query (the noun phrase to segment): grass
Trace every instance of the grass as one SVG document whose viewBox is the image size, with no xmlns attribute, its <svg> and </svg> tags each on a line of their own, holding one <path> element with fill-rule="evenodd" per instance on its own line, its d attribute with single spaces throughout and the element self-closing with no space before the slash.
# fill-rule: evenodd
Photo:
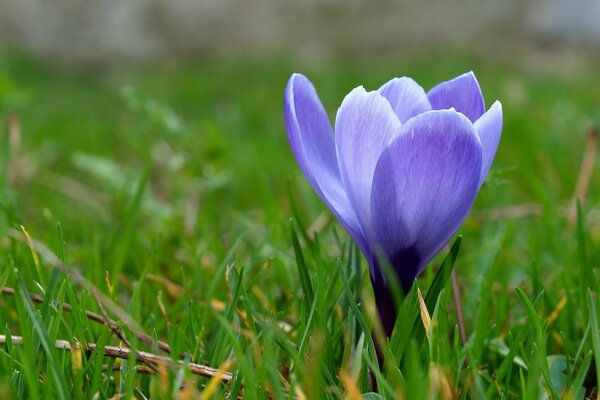
<svg viewBox="0 0 600 400">
<path fill-rule="evenodd" d="M 305 399 L 452 398 L 597 398 L 600 366 L 600 336 L 598 328 L 598 294 L 600 174 L 593 173 L 580 207 L 573 208 L 573 196 L 585 147 L 594 145 L 585 133 L 599 122 L 600 74 L 591 70 L 565 77 L 520 69 L 510 64 L 463 54 L 416 57 L 383 65 L 336 62 L 321 66 L 302 66 L 280 59 L 195 62 L 113 69 L 77 70 L 57 67 L 8 51 L 0 60 L 0 287 L 0 333 L 6 340 L 0 347 L 0 398 L 62 399 L 97 398 L 294 398 Z M 378 332 L 366 265 L 350 240 L 309 187 L 290 154 L 283 123 L 282 92 L 291 72 L 303 72 L 313 80 L 332 118 L 344 95 L 358 84 L 372 90 L 393 76 L 411 75 L 426 88 L 471 69 L 476 71 L 488 103 L 500 98 L 506 115 L 503 137 L 492 171 L 461 233 L 460 251 L 441 254 L 417 283 L 425 299 L 420 305 L 416 287 L 404 299 L 397 329 L 385 349 L 387 364 L 380 370 L 372 339 Z M 450 274 L 452 268 L 457 275 L 467 338 L 462 342 Z M 137 350 L 167 357 L 159 365 L 134 354 Z M 109 351 L 117 345 L 134 350 L 119 360 Z M 203 377 L 193 373 L 194 364 L 213 367 Z M 114 325 L 95 321 L 86 310 L 114 321 Z M 170 348 L 170 354 L 159 349 L 159 341 Z M 422 321 L 432 321 L 426 335 Z"/>
</svg>

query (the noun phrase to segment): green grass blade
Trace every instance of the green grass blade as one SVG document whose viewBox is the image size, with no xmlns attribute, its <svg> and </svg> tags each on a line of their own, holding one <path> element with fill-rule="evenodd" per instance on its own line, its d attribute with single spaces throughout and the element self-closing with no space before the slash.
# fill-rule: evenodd
<svg viewBox="0 0 600 400">
<path fill-rule="evenodd" d="M 313 286 L 311 282 L 308 266 L 305 261 L 302 249 L 300 245 L 296 231 L 292 221 L 290 221 L 290 230 L 293 248 L 296 257 L 296 261 L 299 273 L 300 280 L 304 295 L 306 296 L 307 304 L 312 304 L 314 300 L 314 293 Z"/>
<path fill-rule="evenodd" d="M 597 387 L 600 387 L 600 367 L 600 327 L 598 323 L 596 304 L 593 297 L 592 293 L 590 289 L 588 289 L 587 294 L 587 301 L 591 328 L 592 342 L 592 346 L 594 354 L 594 359 L 596 367 L 596 383 Z"/>
<path fill-rule="evenodd" d="M 62 367 L 56 355 L 53 342 L 49 337 L 48 333 L 34 307 L 27 293 L 27 290 L 21 277 L 18 275 L 19 291 L 18 289 L 19 296 L 26 310 L 28 315 L 32 322 L 34 330 L 36 331 L 45 354 L 48 360 L 47 364 L 48 364 L 54 385 L 57 391 L 58 398 L 62 400 L 66 400 L 70 399 L 70 390 L 66 382 L 64 374 L 62 372 Z"/>
<path fill-rule="evenodd" d="M 587 352 L 581 364 L 577 373 L 568 389 L 571 399 L 583 399 L 585 396 L 585 390 L 584 383 L 587 377 L 589 369 L 591 365 L 592 358 L 596 352 Z"/>
<path fill-rule="evenodd" d="M 553 385 L 546 357 L 546 345 L 545 328 L 541 321 L 533 304 L 521 288 L 516 288 L 516 292 L 521 302 L 524 306 L 529 318 L 532 322 L 534 328 L 536 343 L 534 355 L 537 359 L 534 365 L 538 365 L 540 369 L 553 400 L 558 400 L 560 397 Z"/>
<path fill-rule="evenodd" d="M 415 338 L 421 344 L 425 337 L 423 325 L 418 321 L 419 317 L 419 307 L 416 294 L 416 285 L 413 286 L 405 298 L 403 306 L 399 310 L 399 314 L 390 341 L 390 345 L 393 353 L 397 359 L 401 358 L 411 338 Z M 451 275 L 451 273 L 456 261 L 462 240 L 462 236 L 458 236 L 452 245 L 450 251 L 443 261 L 427 292 L 425 298 L 425 302 L 431 314 L 434 308 L 440 293 L 445 287 Z M 408 320 L 409 326 L 405 325 Z"/>
<path fill-rule="evenodd" d="M 456 262 L 462 241 L 462 237 L 460 234 L 454 241 L 448 254 L 442 263 L 438 272 L 435 276 L 429 288 L 425 297 L 425 302 L 430 313 L 434 308 L 440 294 L 446 286 Z"/>
<path fill-rule="evenodd" d="M 291 179 L 288 179 L 287 184 L 287 193 L 294 222 L 297 224 L 299 232 L 303 239 L 309 246 L 312 242 L 308 235 L 306 228 L 302 221 L 298 207 L 296 203 L 292 187 Z"/>
<path fill-rule="evenodd" d="M 367 345 L 369 349 L 371 357 L 376 356 L 375 345 L 372 336 L 372 332 L 363 314 L 359 308 L 355 300 L 355 296 L 352 291 L 343 267 L 340 260 L 338 260 L 337 265 L 338 271 L 342 280 L 344 291 L 348 302 L 350 307 L 356 318 L 362 331 L 365 335 L 367 341 Z"/>
</svg>

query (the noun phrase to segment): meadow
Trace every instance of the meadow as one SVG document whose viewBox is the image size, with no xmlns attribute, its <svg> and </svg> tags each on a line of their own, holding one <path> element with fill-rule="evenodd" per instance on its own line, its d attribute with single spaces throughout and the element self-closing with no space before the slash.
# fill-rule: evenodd
<svg viewBox="0 0 600 400">
<path fill-rule="evenodd" d="M 600 379 L 599 289 L 600 176 L 595 165 L 600 114 L 600 70 L 589 67 L 569 73 L 516 66 L 510 62 L 462 53 L 419 56 L 377 63 L 338 61 L 305 66 L 282 58 L 172 62 L 146 66 L 74 68 L 47 63 L 12 51 L 0 57 L 0 350 L 0 399 L 204 398 L 374 399 L 597 398 Z M 372 340 L 380 334 L 366 265 L 353 243 L 305 180 L 289 149 L 283 118 L 283 91 L 291 73 L 300 72 L 312 79 L 332 120 L 345 94 L 360 84 L 372 91 L 394 76 L 411 76 L 425 88 L 474 69 L 489 107 L 496 98 L 504 104 L 503 136 L 492 169 L 463 228 L 417 282 L 424 299 L 421 303 L 415 286 L 404 298 L 396 330 L 383 350 L 387 361 L 380 369 Z"/>
</svg>

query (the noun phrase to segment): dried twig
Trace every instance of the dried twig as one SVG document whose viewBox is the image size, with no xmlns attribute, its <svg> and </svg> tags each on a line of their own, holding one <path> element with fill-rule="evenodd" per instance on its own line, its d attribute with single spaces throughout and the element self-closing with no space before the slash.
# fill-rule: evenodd
<svg viewBox="0 0 600 400">
<path fill-rule="evenodd" d="M 587 137 L 585 151 L 581 164 L 578 177 L 575 188 L 568 215 L 568 221 L 571 226 L 575 225 L 577 214 L 577 200 L 579 200 L 582 204 L 585 200 L 596 159 L 598 143 L 598 131 L 596 127 L 592 127 L 588 132 Z"/>
<path fill-rule="evenodd" d="M 232 380 L 232 374 L 227 369 L 231 367 L 231 361 L 224 363 L 221 368 L 216 368 L 196 363 L 181 361 L 174 362 L 170 357 L 162 356 L 152 353 L 140 351 L 135 352 L 127 348 L 116 346 L 104 346 L 103 353 L 106 357 L 110 357 L 122 359 L 130 359 L 134 352 L 138 362 L 151 363 L 151 368 L 140 365 L 136 366 L 136 372 L 152 375 L 158 373 L 159 367 L 163 366 L 169 368 L 182 368 L 187 367 L 192 374 L 221 381 L 224 384 L 229 384 Z M 9 339 L 13 346 L 22 346 L 24 342 L 23 336 L 12 335 L 8 337 L 0 334 L 0 345 L 5 345 Z M 55 341 L 55 348 L 60 350 L 71 351 L 74 346 L 68 341 L 59 339 Z M 85 349 L 88 353 L 91 353 L 100 347 L 94 343 L 88 343 Z M 284 390 L 284 396 L 289 397 L 290 393 Z M 238 400 L 244 397 L 241 395 L 237 395 Z M 298 396 L 293 396 L 293 400 L 298 400 Z M 272 394 L 268 394 L 269 398 L 274 398 Z"/>
<path fill-rule="evenodd" d="M 157 346 L 161 351 L 170 352 L 170 348 L 167 343 L 160 341 L 156 341 L 153 337 L 146 333 L 142 327 L 125 311 L 111 299 L 100 291 L 97 291 L 95 286 L 82 276 L 74 266 L 67 266 L 50 250 L 44 244 L 32 239 L 30 244 L 23 233 L 15 229 L 7 229 L 7 236 L 29 245 L 48 263 L 53 267 L 65 273 L 75 284 L 91 293 L 96 289 L 97 300 L 103 304 L 105 308 L 118 317 L 121 322 L 136 335 L 141 342 L 151 347 Z M 100 315 L 96 315 L 100 318 L 94 320 L 104 323 L 104 318 Z"/>
<path fill-rule="evenodd" d="M 98 297 L 97 292 L 95 288 L 93 288 L 91 295 L 95 298 L 98 307 L 101 312 L 104 319 L 105 323 L 110 329 L 119 339 L 127 348 L 132 348 L 131 344 L 121 331 L 116 323 L 109 318 L 101 302 Z M 149 360 L 144 357 L 143 353 L 138 353 L 138 359 L 148 366 L 147 367 L 153 370 L 156 370 L 156 366 Z"/>
<path fill-rule="evenodd" d="M 88 319 L 92 321 L 107 325 L 114 333 L 113 327 L 117 327 L 118 330 L 118 325 L 116 321 L 107 317 L 85 309 L 85 314 Z M 52 304 L 58 308 L 59 306 L 63 311 L 70 312 L 74 311 L 72 305 L 68 303 L 59 303 L 53 300 Z M 44 303 L 44 298 L 38 294 L 29 293 L 28 295 L 33 302 L 39 304 Z M 1 293 L 6 295 L 15 296 L 16 293 L 14 288 L 8 287 L 1 287 L 0 292 Z M 158 348 L 166 352 L 169 352 L 169 346 L 167 343 L 157 340 Z M 153 341 L 143 337 L 138 337 L 141 342 L 149 346 L 154 345 Z M 121 335 L 117 335 L 120 339 L 121 339 Z"/>
<path fill-rule="evenodd" d="M 526 204 L 521 204 L 482 210 L 475 213 L 475 218 L 479 220 L 488 220 L 495 221 L 507 219 L 515 219 L 541 215 L 543 211 L 542 205 L 534 203 L 530 203 Z"/>
<path fill-rule="evenodd" d="M 232 377 L 231 373 L 197 363 L 189 363 L 182 361 L 173 362 L 170 357 L 162 356 L 152 353 L 140 351 L 135 352 L 127 348 L 116 346 L 104 346 L 103 351 L 105 356 L 122 359 L 129 359 L 135 353 L 136 359 L 141 362 L 150 363 L 154 366 L 164 365 L 168 367 L 176 367 L 180 368 L 185 367 L 189 368 L 192 373 L 196 375 L 211 378 L 219 375 L 222 382 L 227 383 L 231 381 Z M 71 342 L 64 340 L 55 340 L 55 348 L 61 350 L 71 351 L 72 347 Z M 21 346 L 25 342 L 22 336 L 11 336 L 9 338 L 13 345 Z M 94 343 L 88 343 L 84 348 L 89 354 L 100 347 Z M 7 335 L 0 335 L 0 345 L 6 344 L 7 340 Z"/>
<path fill-rule="evenodd" d="M 77 180 L 67 176 L 60 175 L 49 170 L 42 170 L 37 171 L 34 179 L 36 183 L 55 191 L 66 197 L 74 200 L 82 204 L 92 208 L 101 215 L 104 216 L 108 214 L 107 205 L 110 201 L 109 196 L 102 192 L 94 189 Z"/>
<path fill-rule="evenodd" d="M 8 237 L 27 244 L 31 249 L 37 259 L 38 254 L 46 263 L 66 274 L 71 281 L 83 289 L 93 294 L 103 315 L 85 310 L 87 318 L 96 322 L 106 324 L 116 333 L 114 327 L 119 327 L 116 321 L 108 318 L 105 308 L 118 317 L 118 320 L 135 334 L 141 342 L 153 348 L 158 347 L 161 351 L 170 352 L 170 348 L 167 343 L 156 340 L 146 333 L 140 325 L 126 312 L 81 275 L 76 266 L 66 265 L 49 249 L 42 243 L 27 237 L 24 232 L 13 229 L 7 229 L 6 233 Z M 105 356 L 125 359 L 129 359 L 134 353 L 137 361 L 142 362 L 151 368 L 141 367 L 141 373 L 158 373 L 153 368 L 162 366 L 173 368 L 187 367 L 195 375 L 216 379 L 228 384 L 232 379 L 231 373 L 223 370 L 195 363 L 187 362 L 181 360 L 175 362 L 169 357 L 142 351 L 134 351 L 128 348 L 116 346 L 105 346 L 103 350 Z M 66 340 L 56 340 L 55 347 L 62 350 L 71 351 L 73 346 Z M 59 306 L 66 311 L 73 311 L 72 305 L 65 303 L 60 303 L 53 301 L 53 305 Z M 34 294 L 28 294 L 34 303 L 44 303 L 44 297 Z M 11 342 L 15 345 L 23 345 L 23 338 L 19 336 L 10 336 Z M 1 288 L 1 293 L 14 296 L 16 291 L 10 287 Z M 88 343 L 85 347 L 86 352 L 93 352 L 98 346 L 93 343 Z M 0 335 L 0 345 L 6 344 L 7 339 L 6 335 Z"/>
<path fill-rule="evenodd" d="M 102 315 L 105 323 L 115 335 L 119 338 L 121 342 L 125 344 L 126 347 L 131 348 L 131 344 L 130 343 L 120 330 L 117 324 L 109 318 L 97 294 L 96 287 L 91 292 Z"/>
<path fill-rule="evenodd" d="M 464 320 L 464 316 L 461 299 L 461 295 L 460 288 L 457 275 L 455 270 L 453 269 L 451 273 L 451 278 L 453 293 L 453 297 L 455 305 L 457 312 L 457 320 L 461 341 L 464 344 L 467 340 L 467 334 L 465 325 Z"/>
<path fill-rule="evenodd" d="M 87 318 L 95 322 L 104 324 L 105 322 L 104 317 L 96 313 L 86 310 L 85 313 Z M 61 307 L 63 311 L 72 312 L 72 306 L 67 303 L 59 303 L 53 300 L 52 304 L 57 307 Z M 44 298 L 38 294 L 29 293 L 28 295 L 33 302 L 39 304 L 44 303 Z M 15 289 L 8 287 L 3 287 L 0 289 L 0 293 L 7 295 L 14 296 L 16 295 Z M 111 323 L 116 323 L 115 321 L 111 320 Z"/>
</svg>

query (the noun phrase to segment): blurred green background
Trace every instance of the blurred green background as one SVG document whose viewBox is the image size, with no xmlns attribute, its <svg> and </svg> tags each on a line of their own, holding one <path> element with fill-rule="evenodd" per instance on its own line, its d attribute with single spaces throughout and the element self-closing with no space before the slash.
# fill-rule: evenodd
<svg viewBox="0 0 600 400">
<path fill-rule="evenodd" d="M 315 282 L 325 264 L 335 276 L 335 261 L 342 253 L 347 236 L 306 182 L 289 149 L 283 119 L 283 90 L 292 72 L 301 72 L 313 81 L 332 120 L 346 93 L 359 84 L 372 91 L 394 76 L 411 76 L 426 89 L 472 69 L 478 78 L 488 106 L 495 100 L 502 101 L 505 119 L 502 140 L 490 174 L 461 233 L 465 236 L 456 269 L 462 286 L 466 325 L 482 347 L 522 325 L 525 313 L 513 293 L 516 285 L 535 296 L 545 288 L 547 295 L 538 305 L 543 316 L 551 313 L 563 297 L 571 299 L 549 334 L 548 354 L 573 354 L 582 340 L 586 322 L 585 289 L 580 283 L 581 245 L 571 216 L 576 186 L 585 152 L 596 153 L 592 132 L 600 126 L 600 55 L 595 25 L 562 12 L 560 1 L 505 2 L 459 2 L 455 5 L 379 2 L 294 1 L 288 8 L 257 0 L 237 9 L 229 2 L 187 15 L 184 1 L 171 7 L 159 1 L 141 17 L 134 10 L 146 10 L 141 2 L 124 9 L 123 20 L 111 18 L 115 4 L 61 8 L 30 2 L 27 7 L 10 0 L 1 4 L 0 78 L 1 234 L 24 225 L 33 238 L 48 246 L 103 291 L 111 291 L 106 279 L 107 273 L 118 288 L 112 295 L 147 329 L 168 340 L 177 351 L 193 351 L 199 362 L 223 361 L 228 353 L 216 345 L 224 328 L 197 310 L 191 299 L 230 301 L 224 265 L 244 266 L 246 295 L 260 314 L 287 321 L 299 330 L 281 333 L 272 321 L 260 328 L 269 362 L 258 364 L 257 383 L 266 379 L 261 368 L 284 371 L 291 355 L 267 350 L 283 337 L 296 346 L 305 323 L 295 261 L 288 231 L 294 200 L 300 223 L 317 233 L 325 253 L 311 261 Z M 600 177 L 594 163 L 582 202 L 587 264 L 597 267 L 600 232 Z M 17 266 L 31 291 L 39 291 L 28 251 L 6 237 L 0 237 L 1 271 Z M 0 326 L 23 332 L 14 302 L 0 297 Z M 170 286 L 155 278 L 144 280 L 149 271 L 180 285 L 184 293 L 169 294 L 166 319 L 154 299 Z M 478 372 L 490 382 L 501 357 L 481 351 L 479 362 L 491 368 Z M 580 2 L 578 16 L 596 15 L 595 2 Z M 242 321 L 231 316 L 232 329 L 241 331 Z M 82 302 L 94 309 L 93 300 L 78 292 Z M 195 343 L 199 325 L 206 329 L 204 336 Z M 332 311 L 338 297 L 322 306 Z M 87 339 L 96 340 L 101 329 L 95 329 Z"/>
<path fill-rule="evenodd" d="M 9 178 L 15 204 L 23 221 L 45 230 L 59 220 L 71 239 L 90 240 L 93 235 L 119 229 L 119 221 L 129 212 L 125 206 L 144 170 L 150 168 L 149 184 L 145 193 L 139 224 L 153 234 L 174 235 L 173 240 L 188 240 L 192 237 L 219 241 L 224 236 L 236 237 L 249 222 L 268 231 L 274 229 L 277 238 L 290 215 L 286 185 L 290 184 L 306 210 L 306 219 L 313 220 L 325 209 L 306 183 L 289 150 L 282 115 L 282 92 L 292 72 L 302 72 L 313 81 L 332 119 L 345 94 L 360 84 L 372 91 L 392 77 L 405 75 L 413 77 L 426 88 L 472 69 L 478 77 L 488 106 L 497 99 L 503 103 L 505 116 L 503 136 L 489 182 L 475 208 L 475 214 L 494 208 L 526 205 L 534 216 L 547 209 L 566 211 L 571 200 L 586 142 L 586 134 L 599 123 L 600 75 L 589 57 L 582 57 L 582 65 L 573 73 L 538 70 L 517 65 L 510 58 L 487 56 L 461 50 L 439 52 L 383 62 L 363 62 L 345 58 L 317 65 L 276 57 L 196 60 L 89 68 L 59 64 L 13 50 L 5 50 L 0 65 L 0 99 L 4 133 L 14 132 Z M 599 178 L 593 177 L 587 201 L 592 208 L 599 198 L 595 190 Z"/>
</svg>

